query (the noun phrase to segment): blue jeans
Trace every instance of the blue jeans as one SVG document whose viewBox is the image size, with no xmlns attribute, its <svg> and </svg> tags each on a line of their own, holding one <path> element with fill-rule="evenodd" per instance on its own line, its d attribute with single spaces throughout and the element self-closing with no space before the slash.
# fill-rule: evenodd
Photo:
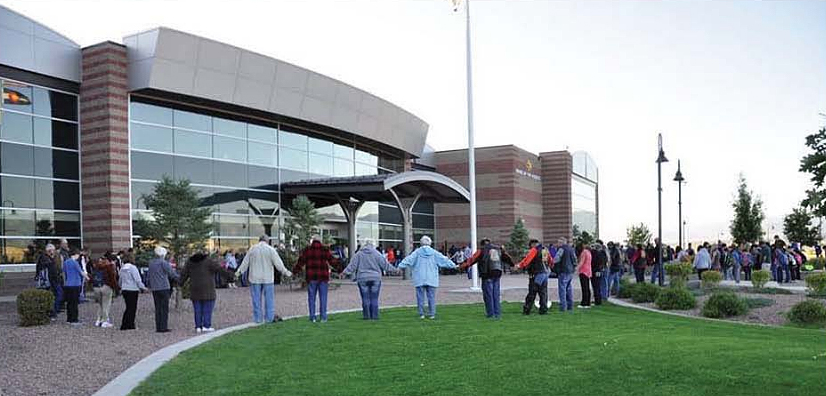
<svg viewBox="0 0 826 396">
<path fill-rule="evenodd" d="M 51 317 L 56 317 L 58 312 L 62 311 L 61 310 L 64 298 L 63 297 L 64 293 L 63 292 L 63 286 L 56 282 L 51 283 L 51 291 L 54 296 L 54 300 L 53 309 L 51 313 Z"/>
<path fill-rule="evenodd" d="M 620 282 L 622 274 L 621 270 L 616 272 L 610 272 L 608 279 L 608 287 L 606 288 L 609 292 L 613 291 L 615 285 L 616 289 L 615 294 L 619 296 L 620 288 Z"/>
<path fill-rule="evenodd" d="M 500 278 L 485 279 L 482 280 L 482 290 L 485 307 L 486 317 L 501 318 L 500 288 Z"/>
<path fill-rule="evenodd" d="M 609 296 L 609 274 L 607 270 L 603 271 L 603 275 L 601 278 L 601 288 L 600 290 L 602 298 L 603 301 L 607 300 Z"/>
<path fill-rule="evenodd" d="M 573 288 L 572 281 L 573 277 L 571 273 L 559 273 L 558 276 L 558 287 L 560 306 L 560 311 L 573 311 L 574 304 L 573 301 Z"/>
<path fill-rule="evenodd" d="M 212 328 L 212 315 L 215 303 L 214 299 L 210 300 L 192 300 L 194 314 L 195 328 Z"/>
<path fill-rule="evenodd" d="M 253 311 L 253 318 L 256 323 L 260 323 L 266 320 L 266 322 L 272 322 L 275 316 L 275 293 L 274 284 L 270 283 L 266 284 L 255 283 L 251 283 L 250 289 Z M 262 293 L 264 298 L 265 315 L 262 319 L 261 302 Z"/>
<path fill-rule="evenodd" d="M 315 312 L 316 312 L 315 308 L 316 296 L 318 296 L 319 304 L 319 312 L 321 320 L 326 321 L 327 319 L 327 305 L 328 285 L 328 281 L 310 281 L 308 284 L 308 296 L 309 318 L 312 322 L 316 317 Z"/>
<path fill-rule="evenodd" d="M 418 312 L 420 316 L 424 316 L 424 306 L 425 294 L 426 294 L 428 306 L 428 316 L 435 319 L 436 307 L 436 299 L 435 297 L 436 287 L 430 286 L 417 286 L 416 289 L 417 304 Z"/>
<path fill-rule="evenodd" d="M 361 296 L 363 313 L 363 319 L 368 320 L 377 320 L 379 311 L 379 295 L 381 287 L 381 280 L 374 280 L 372 281 L 359 281 L 358 283 L 359 291 Z"/>
<path fill-rule="evenodd" d="M 651 278 L 650 283 L 654 284 L 658 281 L 659 271 L 658 263 L 655 262 L 653 266 L 652 267 Z"/>
<path fill-rule="evenodd" d="M 736 283 L 739 283 L 741 279 L 741 265 L 739 264 L 735 264 L 733 267 L 733 271 L 734 279 Z"/>
</svg>

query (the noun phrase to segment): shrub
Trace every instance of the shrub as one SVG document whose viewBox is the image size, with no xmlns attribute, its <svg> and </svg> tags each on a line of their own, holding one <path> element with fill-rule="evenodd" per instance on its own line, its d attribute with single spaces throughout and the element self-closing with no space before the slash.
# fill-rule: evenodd
<svg viewBox="0 0 826 396">
<path fill-rule="evenodd" d="M 786 289 L 769 287 L 770 288 L 744 288 L 740 290 L 745 292 L 758 294 L 779 295 L 788 295 L 795 294 L 790 290 Z"/>
<path fill-rule="evenodd" d="M 669 277 L 671 286 L 678 287 L 685 285 L 689 277 L 693 271 L 693 264 L 686 262 L 674 262 L 665 265 L 664 268 L 666 273 Z"/>
<path fill-rule="evenodd" d="M 709 270 L 702 273 L 702 284 L 703 288 L 708 289 L 712 289 L 716 288 L 722 280 L 722 275 L 720 272 L 713 270 Z"/>
<path fill-rule="evenodd" d="M 765 270 L 758 271 L 752 271 L 752 277 L 751 281 L 754 287 L 758 289 L 762 289 L 769 280 L 770 279 L 770 275 L 769 271 Z"/>
<path fill-rule="evenodd" d="M 719 292 L 713 294 L 705 303 L 702 310 L 702 315 L 711 318 L 720 318 L 743 315 L 748 311 L 748 306 L 745 300 L 739 297 L 735 294 L 731 292 Z"/>
<path fill-rule="evenodd" d="M 826 273 L 817 273 L 805 276 L 805 282 L 807 286 L 812 294 L 824 294 L 826 291 Z"/>
<path fill-rule="evenodd" d="M 696 300 L 692 292 L 684 287 L 671 287 L 662 290 L 656 298 L 655 303 L 658 308 L 665 310 L 686 310 L 694 308 L 696 305 Z"/>
<path fill-rule="evenodd" d="M 825 268 L 826 266 L 826 258 L 822 257 L 819 258 L 812 259 L 807 262 L 807 263 L 813 265 L 814 269 L 817 270 L 821 270 Z"/>
<path fill-rule="evenodd" d="M 623 278 L 620 282 L 620 288 L 618 298 L 627 299 L 631 298 L 636 288 L 636 284 L 630 282 Z"/>
<path fill-rule="evenodd" d="M 50 291 L 38 289 L 28 289 L 21 292 L 17 297 L 16 302 L 20 325 L 25 327 L 32 326 L 43 325 L 50 322 L 49 316 L 54 304 L 54 296 Z"/>
<path fill-rule="evenodd" d="M 788 312 L 787 317 L 791 322 L 799 324 L 821 324 L 826 323 L 826 308 L 820 301 L 808 299 L 793 306 L 789 313 Z"/>
<path fill-rule="evenodd" d="M 643 282 L 644 283 L 635 284 L 631 296 L 633 302 L 640 303 L 654 302 L 661 291 L 660 287 L 654 284 Z"/>
</svg>

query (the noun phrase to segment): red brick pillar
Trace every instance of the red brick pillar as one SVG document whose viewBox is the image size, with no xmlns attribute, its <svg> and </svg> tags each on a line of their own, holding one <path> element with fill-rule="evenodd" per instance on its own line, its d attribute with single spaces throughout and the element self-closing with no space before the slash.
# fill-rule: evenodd
<svg viewBox="0 0 826 396">
<path fill-rule="evenodd" d="M 131 233 L 129 167 L 127 58 L 125 46 L 110 42 L 105 42 L 82 49 L 82 81 L 80 89 L 80 112 L 83 245 L 91 248 L 94 255 L 103 254 L 107 249 L 115 251 L 131 246 Z"/>
<path fill-rule="evenodd" d="M 567 151 L 540 153 L 542 188 L 543 228 L 543 239 L 548 243 L 555 243 L 561 237 L 572 238 L 573 215 L 572 210 L 572 155 Z"/>
</svg>

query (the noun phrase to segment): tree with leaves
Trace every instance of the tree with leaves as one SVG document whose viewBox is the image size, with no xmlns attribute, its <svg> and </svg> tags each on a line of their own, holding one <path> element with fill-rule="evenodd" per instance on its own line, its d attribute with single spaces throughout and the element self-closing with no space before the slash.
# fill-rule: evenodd
<svg viewBox="0 0 826 396">
<path fill-rule="evenodd" d="M 641 224 L 629 226 L 626 231 L 626 235 L 627 243 L 634 246 L 639 245 L 645 246 L 651 242 L 652 234 L 648 227 L 643 223 L 639 223 Z"/>
<path fill-rule="evenodd" d="M 519 218 L 514 225 L 510 235 L 510 238 L 505 247 L 508 253 L 516 260 L 522 260 L 527 255 L 528 249 L 528 244 L 530 240 L 529 232 L 525 226 L 523 219 Z"/>
<path fill-rule="evenodd" d="M 784 233 L 790 242 L 798 242 L 806 246 L 813 246 L 819 242 L 820 236 L 820 227 L 812 225 L 812 216 L 806 208 L 795 208 L 792 212 L 784 218 Z"/>
<path fill-rule="evenodd" d="M 593 244 L 595 240 L 594 236 L 586 231 L 581 231 L 577 225 L 573 225 L 572 230 L 573 242 L 575 246 L 582 244 L 587 246 Z"/>
<path fill-rule="evenodd" d="M 763 236 L 762 224 L 765 217 L 762 208 L 762 200 L 753 193 L 748 187 L 745 178 L 742 173 L 739 177 L 737 193 L 736 197 L 732 204 L 734 215 L 730 225 L 730 232 L 736 244 L 758 242 Z"/>
<path fill-rule="evenodd" d="M 165 176 L 160 183 L 156 184 L 152 193 L 141 197 L 147 208 L 152 211 L 151 216 L 138 219 L 135 231 L 146 242 L 165 245 L 178 264 L 184 263 L 188 256 L 197 250 L 203 249 L 212 231 L 213 226 L 210 220 L 211 210 L 207 207 L 201 207 L 197 189 L 191 186 L 188 180 L 174 180 Z"/>
<path fill-rule="evenodd" d="M 303 195 L 299 195 L 292 202 L 289 212 L 290 217 L 285 220 L 285 232 L 287 244 L 292 246 L 297 251 L 303 250 L 309 243 L 312 236 L 320 233 L 319 226 L 323 220 L 322 216 L 318 212 L 313 202 L 307 197 Z"/>
<path fill-rule="evenodd" d="M 817 218 L 826 217 L 826 190 L 824 190 L 824 178 L 826 178 L 826 128 L 822 128 L 816 133 L 806 137 L 806 146 L 813 151 L 802 158 L 799 171 L 811 174 L 810 180 L 814 184 L 811 189 L 806 191 L 806 198 L 802 201 L 801 205 L 809 210 L 811 214 Z"/>
</svg>

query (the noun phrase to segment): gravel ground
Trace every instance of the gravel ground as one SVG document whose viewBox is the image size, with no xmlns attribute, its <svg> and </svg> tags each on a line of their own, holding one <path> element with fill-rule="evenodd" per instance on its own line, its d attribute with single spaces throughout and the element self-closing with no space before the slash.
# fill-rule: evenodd
<svg viewBox="0 0 826 396">
<path fill-rule="evenodd" d="M 163 334 L 154 333 L 154 312 L 151 294 L 142 294 L 139 299 L 136 324 L 139 329 L 132 331 L 117 331 L 124 308 L 123 298 L 114 299 L 111 314 L 115 328 L 105 329 L 94 327 L 95 304 L 91 302 L 80 305 L 80 316 L 83 326 L 73 327 L 65 323 L 65 313 L 60 315 L 59 320 L 44 326 L 24 328 L 17 326 L 18 321 L 15 303 L 0 303 L 0 332 L 2 339 L 0 346 L 0 396 L 61 395 L 90 395 L 135 363 L 157 350 L 195 335 L 191 303 L 185 299 L 178 309 L 171 308 L 169 323 L 171 332 Z M 215 328 L 223 328 L 251 321 L 251 309 L 248 288 L 219 289 L 213 320 Z M 481 302 L 481 294 L 449 292 L 470 285 L 464 275 L 444 276 L 437 297 L 438 303 Z M 384 280 L 380 296 L 382 306 L 415 304 L 414 292 L 408 281 L 393 278 Z M 279 286 L 276 293 L 276 307 L 279 316 L 307 315 L 306 290 L 292 290 Z M 352 282 L 344 281 L 339 288 L 329 290 L 328 310 L 361 308 L 357 287 Z M 527 281 L 523 274 L 503 277 L 503 299 L 509 301 L 523 300 Z M 556 302 L 556 281 L 552 279 L 548 297 Z"/>
</svg>

